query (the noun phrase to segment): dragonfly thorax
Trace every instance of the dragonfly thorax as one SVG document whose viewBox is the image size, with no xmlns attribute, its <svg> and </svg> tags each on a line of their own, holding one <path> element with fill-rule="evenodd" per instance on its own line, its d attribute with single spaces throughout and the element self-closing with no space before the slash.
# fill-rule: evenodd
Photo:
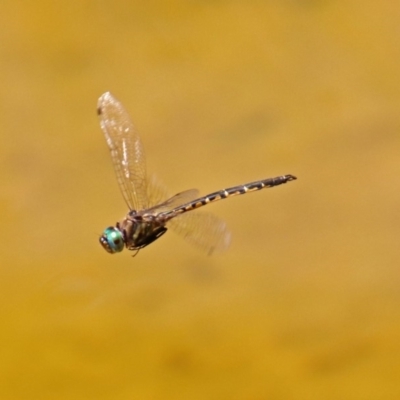
<svg viewBox="0 0 400 400">
<path fill-rule="evenodd" d="M 143 213 L 139 213 L 133 210 L 132 210 L 123 221 L 116 225 L 123 233 L 127 250 L 139 250 L 145 247 L 157 239 L 168 230 L 165 226 L 165 219 L 155 215 Z"/>
</svg>

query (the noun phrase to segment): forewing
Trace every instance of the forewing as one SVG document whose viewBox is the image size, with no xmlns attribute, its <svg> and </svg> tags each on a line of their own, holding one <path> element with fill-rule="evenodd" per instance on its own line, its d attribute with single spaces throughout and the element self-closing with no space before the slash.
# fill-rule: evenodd
<svg viewBox="0 0 400 400">
<path fill-rule="evenodd" d="M 123 196 L 127 204 L 130 209 L 139 210 L 148 207 L 148 200 L 146 188 L 146 169 L 144 152 L 142 143 L 138 134 L 135 129 L 127 112 L 119 101 L 111 94 L 111 93 L 107 92 L 98 99 L 98 112 L 100 120 L 100 124 L 106 139 L 111 155 L 118 183 Z"/>
<path fill-rule="evenodd" d="M 200 211 L 183 213 L 172 219 L 167 223 L 167 227 L 169 227 L 182 236 L 190 243 L 198 247 L 209 254 L 226 250 L 230 246 L 231 235 L 224 221 L 211 214 Z"/>
</svg>

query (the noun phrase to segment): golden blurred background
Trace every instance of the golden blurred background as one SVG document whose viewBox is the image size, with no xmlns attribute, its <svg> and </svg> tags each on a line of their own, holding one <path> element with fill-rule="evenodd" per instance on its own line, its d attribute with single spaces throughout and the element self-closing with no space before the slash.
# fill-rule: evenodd
<svg viewBox="0 0 400 400">
<path fill-rule="evenodd" d="M 400 399 L 400 260 L 399 253 L 400 213 L 400 4 L 392 1 L 353 0 L 185 1 L 3 1 L 0 16 L 1 259 L 0 278 L 0 399 L 142 399 L 239 400 Z M 132 258 L 128 251 L 111 256 L 98 245 L 99 233 L 128 212 L 116 184 L 110 157 L 95 113 L 98 96 L 109 89 L 122 102 L 133 117 L 145 145 L 148 168 L 174 193 L 197 186 L 203 194 L 258 179 L 291 173 L 299 179 L 286 185 L 209 205 L 207 209 L 227 221 L 234 238 L 227 253 L 208 257 L 171 232 Z"/>
</svg>

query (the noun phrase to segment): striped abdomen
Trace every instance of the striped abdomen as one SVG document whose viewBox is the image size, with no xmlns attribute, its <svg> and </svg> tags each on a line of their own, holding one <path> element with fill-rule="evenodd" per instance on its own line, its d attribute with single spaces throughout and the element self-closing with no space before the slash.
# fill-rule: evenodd
<svg viewBox="0 0 400 400">
<path fill-rule="evenodd" d="M 284 175 L 278 177 L 265 179 L 221 190 L 210 194 L 180 206 L 172 210 L 165 214 L 166 218 L 170 217 L 207 205 L 207 204 L 233 196 L 240 195 L 250 192 L 256 191 L 280 185 L 298 178 L 292 175 Z"/>
</svg>

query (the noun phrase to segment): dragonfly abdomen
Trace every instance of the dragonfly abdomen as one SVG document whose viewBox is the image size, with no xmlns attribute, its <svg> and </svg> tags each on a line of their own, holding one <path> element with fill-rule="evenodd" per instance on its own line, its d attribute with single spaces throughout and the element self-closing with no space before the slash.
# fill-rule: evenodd
<svg viewBox="0 0 400 400">
<path fill-rule="evenodd" d="M 242 185 L 237 186 L 221 190 L 192 201 L 176 208 L 167 213 L 166 217 L 172 216 L 196 209 L 203 206 L 213 202 L 235 196 L 244 194 L 250 192 L 256 191 L 280 185 L 293 180 L 298 179 L 292 175 L 284 175 L 278 177 L 261 180 Z"/>
</svg>

